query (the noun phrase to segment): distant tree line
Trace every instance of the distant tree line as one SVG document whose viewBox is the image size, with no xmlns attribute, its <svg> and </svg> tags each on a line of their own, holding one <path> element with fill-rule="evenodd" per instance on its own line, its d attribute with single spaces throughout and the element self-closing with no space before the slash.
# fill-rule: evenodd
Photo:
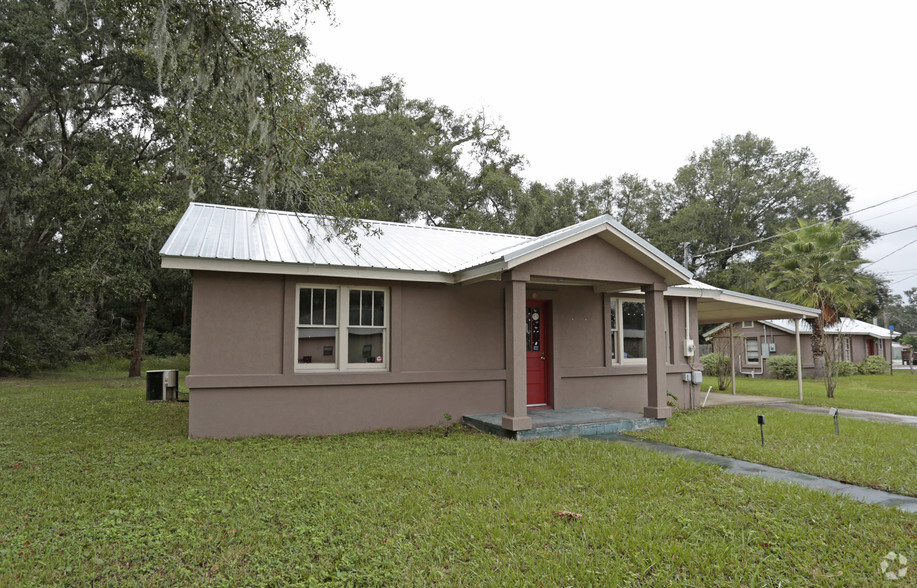
<svg viewBox="0 0 917 588">
<path fill-rule="evenodd" d="M 186 273 L 159 269 L 158 251 L 190 200 L 291 210 L 322 215 L 346 236 L 365 218 L 537 235 L 607 213 L 679 261 L 686 259 L 699 278 L 719 286 L 769 296 L 766 253 L 776 236 L 801 219 L 815 223 L 846 214 L 851 195 L 837 181 L 822 174 L 810 150 L 779 151 L 772 140 L 749 134 L 721 138 L 688 159 L 667 184 L 624 172 L 593 184 L 566 179 L 551 185 L 523 180 L 525 158 L 509 149 L 509 131 L 480 112 L 458 113 L 443 105 L 407 96 L 402 82 L 390 76 L 366 87 L 327 64 L 309 65 L 304 23 L 310 11 L 329 9 L 329 2 L 174 0 L 151 3 L 145 0 L 37 0 L 0 3 L 0 158 L 0 374 L 11 374 L 104 353 L 132 356 L 131 374 L 138 375 L 142 353 L 165 355 L 189 351 L 190 277 Z M 864 274 L 872 291 L 856 309 L 864 316 L 903 305 L 877 276 Z M 846 237 L 858 251 L 877 235 L 852 223 Z"/>
</svg>

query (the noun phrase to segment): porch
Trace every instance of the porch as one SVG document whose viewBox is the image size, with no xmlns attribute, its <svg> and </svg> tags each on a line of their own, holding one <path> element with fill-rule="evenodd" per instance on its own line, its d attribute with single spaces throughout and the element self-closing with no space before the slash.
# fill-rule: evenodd
<svg viewBox="0 0 917 588">
<path fill-rule="evenodd" d="M 531 429 L 513 431 L 503 428 L 504 413 L 469 415 L 463 416 L 463 423 L 478 430 L 500 436 L 518 440 L 528 440 L 542 438 L 555 438 L 598 435 L 665 426 L 665 419 L 648 418 L 638 413 L 591 407 L 593 408 L 555 409 L 543 409 L 531 410 L 527 413 L 531 420 Z"/>
</svg>

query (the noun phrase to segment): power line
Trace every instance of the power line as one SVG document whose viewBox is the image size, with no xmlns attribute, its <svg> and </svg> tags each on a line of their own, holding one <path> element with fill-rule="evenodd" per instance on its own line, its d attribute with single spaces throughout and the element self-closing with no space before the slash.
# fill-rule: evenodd
<svg viewBox="0 0 917 588">
<path fill-rule="evenodd" d="M 911 226 L 900 229 L 893 231 L 888 232 L 879 234 L 876 239 L 890 235 L 907 230 L 913 228 L 917 228 L 917 225 L 911 225 Z"/>
<path fill-rule="evenodd" d="M 917 277 L 917 273 L 911 275 L 891 283 L 892 285 L 901 282 L 908 280 L 912 278 Z"/>
<path fill-rule="evenodd" d="M 863 220 L 859 222 L 866 222 L 874 220 L 888 216 L 894 214 L 908 210 L 913 207 L 907 205 L 906 207 L 899 209 L 894 210 L 890 212 L 884 213 L 867 219 L 863 219 Z"/>
<path fill-rule="evenodd" d="M 767 241 L 783 236 L 799 232 L 809 227 L 802 227 L 785 232 L 747 242 L 742 244 L 727 247 L 702 254 L 694 257 L 695 259 L 709 255 L 724 252 Z M 848 216 L 851 216 L 903 198 L 917 194 L 917 189 L 909 192 L 860 209 L 855 211 L 845 213 L 839 216 L 824 220 L 809 226 L 815 226 L 838 220 Z"/>
<path fill-rule="evenodd" d="M 862 267 L 865 268 L 864 269 L 889 257 L 894 254 L 911 245 L 912 244 L 917 243 L 917 239 L 912 241 L 884 256 Z"/>
</svg>

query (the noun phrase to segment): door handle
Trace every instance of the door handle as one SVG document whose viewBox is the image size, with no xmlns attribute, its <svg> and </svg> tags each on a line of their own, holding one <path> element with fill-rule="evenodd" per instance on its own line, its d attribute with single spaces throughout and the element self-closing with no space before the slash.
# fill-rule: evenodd
<svg viewBox="0 0 917 588">
<path fill-rule="evenodd" d="M 543 360 L 547 359 L 546 358 L 543 354 L 540 359 Z"/>
</svg>

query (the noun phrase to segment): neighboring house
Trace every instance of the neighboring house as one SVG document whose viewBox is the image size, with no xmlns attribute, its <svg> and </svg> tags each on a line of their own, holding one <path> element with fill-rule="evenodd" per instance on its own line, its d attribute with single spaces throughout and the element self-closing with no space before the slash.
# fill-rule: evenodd
<svg viewBox="0 0 917 588">
<path fill-rule="evenodd" d="M 744 321 L 733 324 L 733 336 L 737 338 L 737 371 L 750 376 L 767 376 L 767 358 L 771 355 L 796 353 L 795 328 L 793 321 L 783 319 L 771 320 Z M 889 359 L 889 341 L 900 334 L 860 320 L 844 318 L 837 323 L 826 328 L 826 345 L 839 344 L 839 360 L 858 363 L 870 355 L 878 355 Z M 803 339 L 801 351 L 803 374 L 809 376 L 814 375 L 814 364 L 811 346 L 812 327 L 804 320 L 799 327 Z M 729 322 L 703 333 L 706 338 L 729 337 Z"/>
<path fill-rule="evenodd" d="M 228 437 L 267 434 L 324 434 L 376 429 L 419 427 L 444 422 L 444 415 L 503 414 L 502 427 L 512 432 L 531 428 L 530 410 L 596 407 L 636 412 L 661 420 L 671 415 L 669 391 L 685 406 L 690 388 L 682 375 L 700 369 L 694 353 L 699 309 L 709 309 L 712 320 L 765 316 L 811 316 L 812 309 L 726 292 L 692 281 L 688 270 L 606 215 L 537 238 L 373 221 L 370 233 L 357 232 L 358 253 L 309 215 L 192 203 L 161 251 L 163 267 L 191 270 L 193 279 L 191 369 L 185 383 L 191 391 L 189 433 L 192 437 Z"/>
</svg>

